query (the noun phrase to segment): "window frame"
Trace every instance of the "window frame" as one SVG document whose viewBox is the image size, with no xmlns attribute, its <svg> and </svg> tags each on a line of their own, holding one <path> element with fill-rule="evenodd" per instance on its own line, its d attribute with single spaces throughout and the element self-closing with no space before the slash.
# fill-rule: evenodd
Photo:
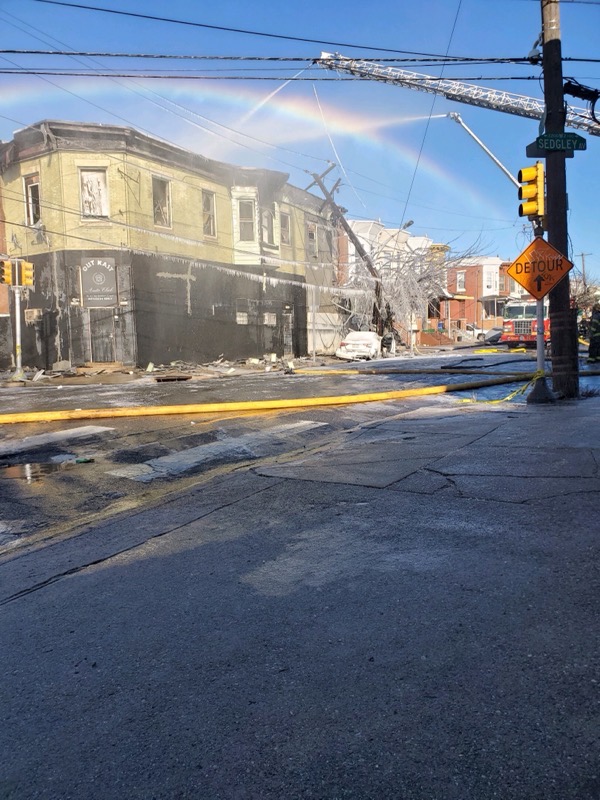
<svg viewBox="0 0 600 800">
<path fill-rule="evenodd" d="M 38 172 L 23 177 L 24 192 L 26 212 L 26 224 L 29 228 L 35 226 L 41 219 L 41 196 L 40 177 Z M 37 198 L 33 197 L 32 187 L 37 188 Z M 35 218 L 35 209 L 37 209 L 37 218 Z"/>
<path fill-rule="evenodd" d="M 316 222 L 306 222 L 306 249 L 307 255 L 317 258 L 318 256 L 318 227 Z"/>
<path fill-rule="evenodd" d="M 171 181 L 167 178 L 157 175 L 152 175 L 152 198 L 153 222 L 155 226 L 165 228 L 172 228 L 171 193 Z M 159 184 L 165 188 L 164 206 L 159 203 L 160 198 L 157 197 Z M 158 217 L 158 210 L 162 213 L 163 222 Z"/>
<path fill-rule="evenodd" d="M 239 242 L 256 242 L 256 224 L 255 211 L 256 207 L 255 200 L 251 198 L 238 198 Z M 242 215 L 242 206 L 248 206 L 252 214 L 250 216 Z M 248 231 L 246 230 L 250 227 L 251 236 L 247 235 Z"/>
<path fill-rule="evenodd" d="M 79 167 L 79 188 L 81 208 L 81 218 L 87 221 L 94 220 L 108 220 L 110 216 L 110 206 L 108 182 L 108 171 L 106 167 L 88 166 L 83 167 Z M 84 176 L 93 174 L 102 176 L 102 180 L 98 182 L 97 188 L 99 188 L 98 197 L 94 197 L 94 189 L 88 186 L 87 192 L 89 193 L 87 201 L 84 193 L 85 187 L 84 180 Z M 86 211 L 86 202 L 99 202 L 100 206 L 99 213 L 93 211 Z"/>
<path fill-rule="evenodd" d="M 286 212 L 280 212 L 280 244 L 285 245 L 291 246 L 292 242 L 291 215 Z"/>
<path fill-rule="evenodd" d="M 210 190 L 202 189 L 202 226 L 203 236 L 213 239 L 217 239 L 216 197 L 216 193 Z M 208 198 L 210 202 L 210 208 L 208 211 L 205 207 L 205 202 Z M 210 229 L 207 233 L 207 221 L 210 222 Z"/>
<path fill-rule="evenodd" d="M 275 246 L 275 210 L 273 206 L 269 206 L 262 209 L 261 214 L 261 232 L 262 242 L 273 247 Z"/>
</svg>

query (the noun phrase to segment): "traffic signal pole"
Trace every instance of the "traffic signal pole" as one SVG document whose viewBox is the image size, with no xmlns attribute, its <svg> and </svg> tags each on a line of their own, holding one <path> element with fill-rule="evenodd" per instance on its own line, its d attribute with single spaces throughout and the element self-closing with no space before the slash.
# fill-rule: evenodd
<svg viewBox="0 0 600 800">
<path fill-rule="evenodd" d="M 11 377 L 11 380 L 21 380 L 24 376 L 22 365 L 21 321 L 21 287 L 17 285 L 13 287 L 14 297 L 15 329 L 15 371 Z"/>
<path fill-rule="evenodd" d="M 571 309 L 569 279 L 567 274 L 549 293 L 549 312 L 550 316 L 552 377 L 554 390 L 560 397 L 575 398 L 579 396 L 579 372 L 576 311 Z M 545 129 L 547 133 L 564 133 L 566 110 L 564 100 L 559 0 L 541 0 L 543 52 L 544 95 L 546 110 Z M 567 203 L 565 155 L 561 151 L 548 151 L 546 157 L 546 225 L 549 243 L 564 255 L 568 256 Z"/>
</svg>

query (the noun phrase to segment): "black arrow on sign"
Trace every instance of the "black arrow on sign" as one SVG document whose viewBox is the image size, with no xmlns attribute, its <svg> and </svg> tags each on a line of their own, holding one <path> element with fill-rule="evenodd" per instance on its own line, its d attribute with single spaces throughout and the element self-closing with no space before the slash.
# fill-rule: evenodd
<svg viewBox="0 0 600 800">
<path fill-rule="evenodd" d="M 539 275 L 535 277 L 535 282 L 537 285 L 537 290 L 538 294 L 541 291 L 542 285 L 544 282 L 544 277 L 540 275 Z"/>
</svg>

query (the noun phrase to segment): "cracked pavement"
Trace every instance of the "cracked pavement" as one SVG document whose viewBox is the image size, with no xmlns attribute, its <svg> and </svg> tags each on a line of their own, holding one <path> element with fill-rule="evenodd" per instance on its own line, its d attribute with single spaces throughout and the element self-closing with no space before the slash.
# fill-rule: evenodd
<svg viewBox="0 0 600 800">
<path fill-rule="evenodd" d="M 342 425 L 339 410 L 279 419 L 272 426 L 317 420 L 309 445 L 242 462 L 225 472 L 210 472 L 156 503 L 121 512 L 55 539 L 30 538 L 0 553 L 1 653 L 0 737 L 5 754 L 0 797 L 107 800 L 122 798 L 304 798 L 370 800 L 596 800 L 600 796 L 599 593 L 600 397 L 546 406 L 462 405 L 447 397 L 351 410 Z M 155 445 L 141 452 L 147 462 L 165 456 Z M 112 476 L 138 491 L 148 491 L 139 481 Z"/>
</svg>

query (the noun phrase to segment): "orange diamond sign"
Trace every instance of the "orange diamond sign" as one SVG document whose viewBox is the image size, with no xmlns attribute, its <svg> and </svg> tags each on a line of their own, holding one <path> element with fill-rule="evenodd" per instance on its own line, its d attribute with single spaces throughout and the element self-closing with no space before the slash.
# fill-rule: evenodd
<svg viewBox="0 0 600 800">
<path fill-rule="evenodd" d="M 540 300 L 572 269 L 573 264 L 552 245 L 539 236 L 531 242 L 514 262 L 507 268 L 507 274 L 528 291 L 536 299 Z"/>
</svg>

